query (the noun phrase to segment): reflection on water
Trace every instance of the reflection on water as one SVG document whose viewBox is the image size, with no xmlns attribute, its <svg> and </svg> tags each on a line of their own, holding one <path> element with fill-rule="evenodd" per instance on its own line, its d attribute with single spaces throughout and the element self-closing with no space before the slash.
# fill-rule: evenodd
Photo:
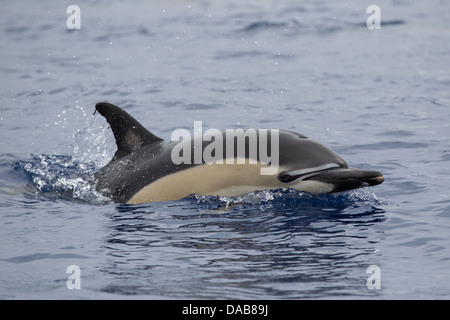
<svg viewBox="0 0 450 320">
<path fill-rule="evenodd" d="M 376 201 L 362 201 L 363 196 L 356 193 L 340 196 L 315 196 L 289 191 L 274 191 L 275 198 L 261 203 L 230 203 L 211 196 L 209 201 L 193 197 L 177 202 L 133 206 L 121 205 L 116 207 L 117 212 L 111 215 L 111 229 L 105 241 L 111 259 L 102 271 L 114 274 L 115 281 L 102 288 L 103 291 L 125 294 L 177 297 L 218 298 L 256 298 L 260 296 L 276 298 L 309 298 L 334 295 L 343 296 L 360 292 L 361 296 L 372 294 L 366 287 L 366 267 L 377 262 L 377 244 L 382 236 L 373 229 L 374 225 L 385 220 L 384 211 L 376 206 Z"/>
</svg>

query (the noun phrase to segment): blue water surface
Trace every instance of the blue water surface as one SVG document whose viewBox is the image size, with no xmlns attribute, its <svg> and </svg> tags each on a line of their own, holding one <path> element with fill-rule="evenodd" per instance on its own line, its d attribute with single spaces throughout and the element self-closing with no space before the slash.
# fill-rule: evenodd
<svg viewBox="0 0 450 320">
<path fill-rule="evenodd" d="M 0 299 L 188 299 L 450 299 L 450 150 L 449 146 L 450 120 L 450 4 L 446 1 L 377 1 L 381 11 L 381 29 L 367 29 L 367 1 L 298 1 L 150 1 L 146 2 L 98 1 L 77 1 L 81 15 L 81 29 L 68 30 L 66 9 L 73 3 L 45 0 L 33 5 L 25 1 L 0 2 L 0 204 Z M 296 131 L 329 145 L 353 167 L 382 171 L 386 180 L 382 185 L 335 195 L 314 195 L 288 190 L 261 191 L 234 198 L 193 195 L 183 200 L 136 205 L 116 204 L 94 192 L 92 173 L 108 163 L 115 151 L 114 138 L 103 116 L 93 115 L 95 103 L 105 100 L 125 108 L 153 133 L 168 140 L 175 129 L 193 130 L 194 121 L 202 121 L 204 130 L 247 127 L 279 128 Z M 68 266 L 79 266 L 81 289 L 68 289 Z M 376 276 L 367 272 L 370 265 L 378 267 Z"/>
</svg>

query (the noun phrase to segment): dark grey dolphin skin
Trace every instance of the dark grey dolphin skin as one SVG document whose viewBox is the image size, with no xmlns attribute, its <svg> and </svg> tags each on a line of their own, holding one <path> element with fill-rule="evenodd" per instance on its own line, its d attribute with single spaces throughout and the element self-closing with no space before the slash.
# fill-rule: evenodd
<svg viewBox="0 0 450 320">
<path fill-rule="evenodd" d="M 191 194 L 229 196 L 235 196 L 258 190 L 289 188 L 315 193 L 327 193 L 340 192 L 366 186 L 373 186 L 384 182 L 384 177 L 380 172 L 350 168 L 342 158 L 329 148 L 300 134 L 290 131 L 280 130 L 278 139 L 279 161 L 277 172 L 271 175 L 261 175 L 259 169 L 268 163 L 261 160 L 258 151 L 255 164 L 226 164 L 201 162 L 196 164 L 194 160 L 194 150 L 192 149 L 190 162 L 175 164 L 172 158 L 172 149 L 180 143 L 186 143 L 191 149 L 196 144 L 191 141 L 166 141 L 152 134 L 124 110 L 110 103 L 102 102 L 95 106 L 96 111 L 105 117 L 111 128 L 117 144 L 117 149 L 112 160 L 95 174 L 96 190 L 117 203 L 128 203 L 132 204 L 181 199 Z M 249 139 L 246 139 L 245 159 L 255 158 L 249 150 Z M 272 149 L 272 139 L 267 139 L 268 155 Z M 201 143 L 203 150 L 212 142 L 203 140 Z M 226 154 L 225 141 L 223 155 Z M 234 154 L 237 158 L 236 144 Z"/>
</svg>

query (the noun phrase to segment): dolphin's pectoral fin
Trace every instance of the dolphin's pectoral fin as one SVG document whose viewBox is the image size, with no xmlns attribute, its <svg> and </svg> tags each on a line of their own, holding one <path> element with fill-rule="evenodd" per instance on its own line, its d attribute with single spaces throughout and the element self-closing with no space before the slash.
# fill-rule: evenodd
<svg viewBox="0 0 450 320">
<path fill-rule="evenodd" d="M 135 119 L 122 109 L 112 104 L 104 102 L 97 103 L 95 107 L 98 112 L 105 117 L 113 132 L 117 146 L 117 150 L 114 156 L 113 160 L 123 157 L 143 147 L 143 146 L 162 141 L 162 139 L 154 135 L 146 129 Z"/>
</svg>

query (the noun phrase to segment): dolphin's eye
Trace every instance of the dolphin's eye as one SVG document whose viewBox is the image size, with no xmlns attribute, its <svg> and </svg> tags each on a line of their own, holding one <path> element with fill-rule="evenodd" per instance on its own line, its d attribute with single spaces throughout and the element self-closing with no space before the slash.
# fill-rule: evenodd
<svg viewBox="0 0 450 320">
<path fill-rule="evenodd" d="M 286 173 L 287 172 L 283 172 L 279 174 L 278 178 L 281 182 L 286 183 L 290 182 L 296 179 L 296 177 L 294 176 L 292 176 Z"/>
</svg>

